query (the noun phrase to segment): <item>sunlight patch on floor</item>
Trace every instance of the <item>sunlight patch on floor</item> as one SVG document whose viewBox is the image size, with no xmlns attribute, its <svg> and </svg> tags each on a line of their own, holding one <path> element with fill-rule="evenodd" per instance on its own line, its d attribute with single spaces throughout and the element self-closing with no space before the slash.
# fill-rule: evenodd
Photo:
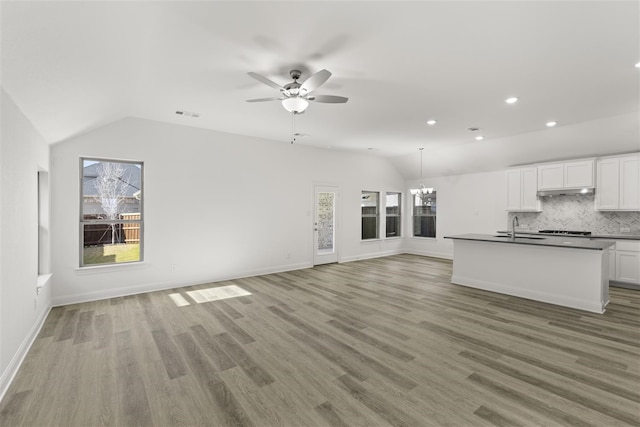
<svg viewBox="0 0 640 427">
<path fill-rule="evenodd" d="M 187 306 L 191 304 L 179 293 L 172 293 L 174 294 L 169 294 L 169 296 L 178 307 Z"/>
<path fill-rule="evenodd" d="M 212 301 L 237 297 L 251 295 L 251 293 L 235 285 L 231 285 L 227 286 L 218 287 L 189 291 L 186 292 L 192 299 L 198 303 L 202 303 Z"/>
</svg>

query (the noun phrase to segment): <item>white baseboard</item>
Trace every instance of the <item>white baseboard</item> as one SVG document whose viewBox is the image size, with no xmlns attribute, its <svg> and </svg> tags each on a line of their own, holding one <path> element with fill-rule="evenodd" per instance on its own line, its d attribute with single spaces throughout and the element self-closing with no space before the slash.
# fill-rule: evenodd
<svg viewBox="0 0 640 427">
<path fill-rule="evenodd" d="M 451 260 L 453 260 L 453 256 L 451 253 L 445 252 L 438 252 L 419 250 L 406 250 L 402 252 L 407 254 L 424 256 L 444 259 Z"/>
<path fill-rule="evenodd" d="M 176 280 L 157 282 L 133 286 L 129 286 L 97 291 L 58 296 L 52 298 L 52 306 L 59 306 L 87 302 L 125 296 L 138 294 L 194 285 L 238 279 L 242 278 L 283 272 L 303 269 L 313 267 L 310 263 L 305 262 L 301 263 L 284 265 L 261 269 L 243 271 L 233 275 L 206 277 L 190 283 L 183 280 Z"/>
<path fill-rule="evenodd" d="M 608 301 L 604 302 L 596 302 L 567 297 L 560 295 L 550 294 L 529 289 L 526 289 L 488 282 L 469 277 L 464 277 L 453 275 L 451 278 L 451 283 L 455 284 L 499 293 L 533 300 L 582 310 L 600 314 L 604 313 Z"/>
<path fill-rule="evenodd" d="M 344 263 L 349 262 L 361 260 L 377 258 L 395 255 L 401 254 L 406 252 L 400 250 L 389 250 L 391 251 L 386 251 L 357 255 L 353 256 L 341 257 L 339 260 L 340 263 Z"/>
<path fill-rule="evenodd" d="M 5 370 L 0 376 L 0 402 L 1 402 L 15 377 L 27 354 L 41 330 L 48 315 L 52 307 L 49 307 L 40 314 L 27 334 Z"/>
</svg>

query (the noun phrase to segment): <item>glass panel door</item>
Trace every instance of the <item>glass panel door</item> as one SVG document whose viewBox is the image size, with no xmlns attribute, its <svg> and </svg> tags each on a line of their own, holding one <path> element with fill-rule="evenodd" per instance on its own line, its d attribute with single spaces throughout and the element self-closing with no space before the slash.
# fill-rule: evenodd
<svg viewBox="0 0 640 427">
<path fill-rule="evenodd" d="M 316 186 L 314 192 L 315 194 L 314 201 L 314 265 L 337 262 L 338 258 L 336 241 L 337 215 L 338 187 Z"/>
</svg>

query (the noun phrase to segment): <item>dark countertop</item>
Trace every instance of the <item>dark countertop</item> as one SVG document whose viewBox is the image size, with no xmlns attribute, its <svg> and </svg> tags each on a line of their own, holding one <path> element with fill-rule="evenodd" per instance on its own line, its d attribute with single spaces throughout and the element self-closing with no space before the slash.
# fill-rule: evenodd
<svg viewBox="0 0 640 427">
<path fill-rule="evenodd" d="M 611 234 L 594 234 L 587 236 L 568 236 L 571 237 L 586 239 L 600 239 L 623 240 L 640 240 L 640 234 L 621 234 L 617 235 Z M 516 235 L 521 235 L 548 236 L 560 236 L 555 234 L 548 234 L 530 231 L 517 231 Z M 505 230 L 500 230 L 496 234 L 505 234 L 508 232 Z"/>
<path fill-rule="evenodd" d="M 495 243 L 518 244 L 553 247 L 558 247 L 579 249 L 602 250 L 611 246 L 614 242 L 603 239 L 592 239 L 576 237 L 541 235 L 534 236 L 530 235 L 526 236 L 521 233 L 516 233 L 515 241 L 510 238 L 502 237 L 497 235 L 479 234 L 465 234 L 449 236 L 443 238 L 453 239 L 488 242 Z"/>
</svg>

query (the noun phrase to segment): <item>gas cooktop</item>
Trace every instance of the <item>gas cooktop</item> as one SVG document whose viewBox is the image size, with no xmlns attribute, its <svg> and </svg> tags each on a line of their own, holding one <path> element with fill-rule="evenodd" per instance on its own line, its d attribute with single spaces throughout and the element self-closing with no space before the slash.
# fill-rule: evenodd
<svg viewBox="0 0 640 427">
<path fill-rule="evenodd" d="M 551 234 L 564 235 L 585 236 L 590 236 L 592 233 L 589 231 L 581 231 L 561 230 L 539 230 L 538 233 L 543 234 Z"/>
</svg>

